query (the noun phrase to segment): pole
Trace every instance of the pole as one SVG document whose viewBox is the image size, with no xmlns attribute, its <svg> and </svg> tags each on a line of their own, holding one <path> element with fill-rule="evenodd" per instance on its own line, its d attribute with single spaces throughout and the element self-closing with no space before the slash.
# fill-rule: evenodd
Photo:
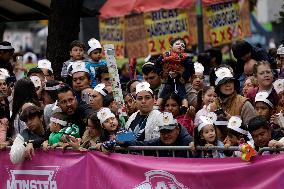
<svg viewBox="0 0 284 189">
<path fill-rule="evenodd" d="M 197 24 L 198 40 L 198 53 L 200 53 L 204 51 L 204 43 L 203 26 L 203 22 L 202 5 L 202 0 L 197 0 L 196 8 L 197 18 Z"/>
</svg>

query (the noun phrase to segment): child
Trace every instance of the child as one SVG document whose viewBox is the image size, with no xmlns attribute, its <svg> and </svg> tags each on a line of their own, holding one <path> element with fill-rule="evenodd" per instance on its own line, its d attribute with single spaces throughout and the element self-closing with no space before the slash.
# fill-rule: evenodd
<svg viewBox="0 0 284 189">
<path fill-rule="evenodd" d="M 81 147 L 85 148 L 94 147 L 95 147 L 98 142 L 99 144 L 99 139 L 102 133 L 102 129 L 100 123 L 100 121 L 97 116 L 96 113 L 94 113 L 89 116 L 87 121 L 87 125 L 86 129 L 82 138 Z"/>
<path fill-rule="evenodd" d="M 226 139 L 228 139 L 224 141 L 225 145 L 224 143 L 225 148 L 227 148 L 231 146 L 238 146 L 242 143 L 244 142 L 250 144 L 254 148 L 253 141 L 250 141 L 248 134 L 249 134 L 246 127 L 242 122 L 242 121 L 239 117 L 235 116 L 232 116 L 229 120 L 227 128 L 228 128 L 227 132 L 227 136 Z M 228 156 L 241 157 L 241 152 L 236 151 L 234 152 L 226 152 L 226 156 Z"/>
<path fill-rule="evenodd" d="M 50 119 L 50 124 L 49 126 L 52 133 L 49 135 L 48 144 L 54 148 L 59 146 L 63 147 L 63 149 L 70 145 L 68 143 L 70 140 L 70 136 L 77 138 L 80 138 L 79 132 L 79 128 L 78 126 L 74 124 L 70 125 L 67 124 L 67 117 L 64 113 L 60 112 L 57 112 L 52 115 Z M 46 149 L 46 143 L 45 141 L 44 149 Z"/>
<path fill-rule="evenodd" d="M 166 52 L 157 59 L 155 66 L 158 74 L 162 75 L 163 78 L 167 80 L 157 102 L 157 105 L 160 106 L 163 100 L 167 94 L 174 92 L 180 96 L 182 100 L 182 105 L 188 109 L 188 102 L 186 96 L 186 92 L 184 84 L 188 81 L 191 75 L 193 75 L 194 71 L 193 63 L 190 60 L 188 54 L 184 52 L 186 47 L 185 41 L 181 38 L 176 38 L 171 41 L 171 48 L 170 52 Z"/>
<path fill-rule="evenodd" d="M 34 155 L 34 149 L 36 148 L 40 148 L 46 138 L 43 123 L 43 113 L 42 109 L 34 105 L 30 105 L 24 109 L 20 116 L 20 120 L 24 121 L 26 124 L 27 128 L 23 130 L 20 134 L 18 134 L 11 148 L 10 155 L 10 160 L 15 164 L 21 163 L 24 159 L 28 159 L 31 160 Z"/>
<path fill-rule="evenodd" d="M 117 119 L 113 113 L 111 112 L 109 108 L 102 108 L 97 112 L 97 116 L 100 122 L 102 129 L 102 133 L 100 137 L 100 141 L 103 142 L 99 144 L 98 143 L 97 148 L 104 152 L 107 151 L 113 151 L 114 148 L 116 144 L 115 137 L 116 134 L 119 128 L 118 120 Z"/>
<path fill-rule="evenodd" d="M 201 122 L 200 118 L 198 118 L 202 115 L 206 115 L 205 116 L 210 112 L 210 104 L 214 102 L 216 97 L 216 93 L 215 92 L 214 87 L 210 86 L 205 86 L 203 89 L 198 92 L 197 97 L 197 105 L 196 110 L 197 112 L 194 121 L 194 125 L 197 127 Z"/>
<path fill-rule="evenodd" d="M 102 51 L 102 47 L 99 41 L 94 38 L 91 38 L 88 42 L 88 43 L 90 47 L 87 53 L 90 58 L 87 64 L 86 63 L 86 67 L 89 71 L 91 75 L 91 86 L 94 87 L 97 85 L 96 79 L 95 78 L 96 74 L 96 70 L 98 67 L 105 66 L 107 65 L 105 60 L 101 60 L 102 54 L 101 56 Z"/>
<path fill-rule="evenodd" d="M 217 115 L 213 113 L 210 113 L 206 116 L 200 116 L 202 123 L 200 123 L 198 127 L 195 128 L 194 137 L 194 146 L 203 146 L 208 147 L 215 146 L 219 146 L 223 147 L 224 145 L 221 141 L 217 140 L 216 129 L 214 123 L 217 119 Z M 222 158 L 224 157 L 224 153 L 220 151 L 214 150 L 210 150 L 206 151 L 202 151 L 197 153 L 197 156 L 204 158 Z"/>
<path fill-rule="evenodd" d="M 68 76 L 68 74 L 67 69 L 71 61 L 72 62 L 80 60 L 84 60 L 84 57 L 85 45 L 81 42 L 77 40 L 74 41 L 72 41 L 69 48 L 70 55 L 70 59 L 67 61 L 63 63 L 63 65 L 61 73 L 61 77 L 66 79 Z"/>
<path fill-rule="evenodd" d="M 259 92 L 256 94 L 255 101 L 255 105 L 256 115 L 258 116 L 262 116 L 268 121 L 269 121 L 271 117 L 275 112 L 275 103 L 272 98 L 271 100 L 268 93 L 269 92 L 264 91 L 263 92 Z"/>
</svg>

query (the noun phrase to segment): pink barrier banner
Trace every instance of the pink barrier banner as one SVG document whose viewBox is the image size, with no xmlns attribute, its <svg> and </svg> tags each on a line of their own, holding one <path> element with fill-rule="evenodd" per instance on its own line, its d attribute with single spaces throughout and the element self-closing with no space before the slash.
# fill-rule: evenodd
<svg viewBox="0 0 284 189">
<path fill-rule="evenodd" d="M 106 155 L 99 152 L 78 152 L 70 151 L 63 153 L 60 151 L 50 151 L 48 152 L 36 151 L 36 155 L 33 160 L 24 162 L 22 165 L 14 165 L 10 163 L 8 151 L 0 152 L 0 189 L 7 189 L 79 189 L 147 189 L 211 189 L 215 188 L 220 189 L 226 188 L 235 189 L 246 189 L 248 188 L 261 189 L 271 188 L 276 189 L 284 188 L 284 154 L 270 155 L 257 157 L 250 162 L 245 162 L 237 158 L 211 159 L 162 158 L 154 157 L 146 157 L 135 155 L 116 154 Z"/>
</svg>

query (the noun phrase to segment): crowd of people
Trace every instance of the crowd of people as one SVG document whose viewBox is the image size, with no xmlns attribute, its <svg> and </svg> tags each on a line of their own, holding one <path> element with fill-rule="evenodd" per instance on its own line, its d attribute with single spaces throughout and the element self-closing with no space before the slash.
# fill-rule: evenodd
<svg viewBox="0 0 284 189">
<path fill-rule="evenodd" d="M 17 62 L 20 58 L 14 56 L 14 49 L 10 43 L 5 41 L 0 43 L 0 149 L 4 150 L 10 145 L 10 158 L 13 163 L 19 163 L 34 156 L 34 149 L 41 148 L 45 150 L 58 147 L 64 149 L 68 147 L 85 152 L 90 148 L 107 153 L 113 152 L 116 146 L 188 146 L 192 150 L 189 154 L 185 151 L 175 151 L 175 156 L 180 157 L 222 158 L 242 155 L 238 152 L 232 152 L 212 150 L 199 151 L 196 146 L 218 146 L 226 148 L 243 144 L 248 144 L 257 151 L 263 147 L 271 147 L 278 148 L 284 146 L 284 118 L 283 114 L 284 106 L 284 44 L 280 45 L 278 49 L 272 49 L 268 52 L 261 48 L 256 47 L 245 41 L 239 41 L 233 44 L 231 48 L 234 59 L 227 61 L 223 61 L 221 50 L 216 48 L 209 49 L 204 52 L 194 55 L 186 47 L 186 42 L 181 38 L 172 39 L 170 50 L 158 56 L 148 57 L 142 67 L 143 80 L 131 79 L 129 67 L 126 63 L 120 70 L 120 82 L 123 93 L 126 115 L 121 114 L 120 107 L 112 87 L 113 78 L 108 69 L 106 61 L 102 59 L 102 47 L 99 41 L 93 38 L 88 41 L 88 50 L 81 41 L 73 41 L 70 45 L 70 59 L 62 64 L 61 78 L 57 80 L 54 79 L 52 64 L 48 59 L 39 60 L 37 64 L 27 70 Z M 172 151 L 165 150 L 160 152 L 160 156 L 173 156 Z M 147 155 L 154 155 L 150 151 Z"/>
</svg>

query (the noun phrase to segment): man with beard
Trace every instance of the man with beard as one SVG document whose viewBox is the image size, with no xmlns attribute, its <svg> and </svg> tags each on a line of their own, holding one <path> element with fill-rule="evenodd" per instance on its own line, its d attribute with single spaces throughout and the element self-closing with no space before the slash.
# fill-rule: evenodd
<svg viewBox="0 0 284 189">
<path fill-rule="evenodd" d="M 86 128 L 86 122 L 88 117 L 93 111 L 90 106 L 83 102 L 78 103 L 74 91 L 68 86 L 66 85 L 58 89 L 58 97 L 57 102 L 58 100 L 58 106 L 61 108 L 62 112 L 66 113 L 68 117 L 68 122 L 79 126 L 80 134 L 81 138 Z"/>
</svg>

